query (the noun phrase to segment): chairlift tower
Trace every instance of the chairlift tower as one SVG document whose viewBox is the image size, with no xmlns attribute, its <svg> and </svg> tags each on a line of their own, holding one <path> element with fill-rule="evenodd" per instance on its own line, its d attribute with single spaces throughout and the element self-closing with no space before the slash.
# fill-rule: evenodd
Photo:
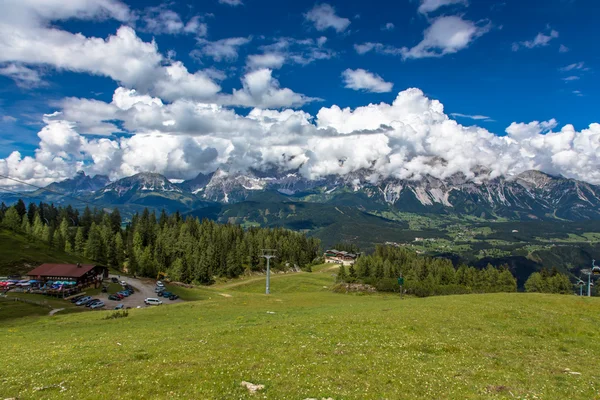
<svg viewBox="0 0 600 400">
<path fill-rule="evenodd" d="M 262 249 L 262 253 L 261 257 L 266 258 L 267 262 L 267 266 L 266 285 L 266 292 L 265 292 L 268 296 L 270 293 L 270 260 L 271 258 L 275 258 L 276 256 L 275 254 L 276 250 L 272 249 Z"/>
</svg>

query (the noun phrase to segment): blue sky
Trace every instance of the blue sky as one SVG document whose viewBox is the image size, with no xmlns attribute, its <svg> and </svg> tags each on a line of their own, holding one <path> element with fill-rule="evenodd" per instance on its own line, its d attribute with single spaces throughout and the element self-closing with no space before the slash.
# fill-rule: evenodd
<svg viewBox="0 0 600 400">
<path fill-rule="evenodd" d="M 89 41 L 113 38 L 120 27 L 129 27 L 141 44 L 155 42 L 162 67 L 180 61 L 189 74 L 201 74 L 220 88 L 217 95 L 199 98 L 196 92 L 192 96 L 195 101 L 220 104 L 245 117 L 253 107 L 302 110 L 315 117 L 323 107 L 357 108 L 372 103 L 392 103 L 400 91 L 418 87 L 427 99 L 439 100 L 444 106 L 444 113 L 464 126 L 477 125 L 501 136 L 512 123 L 556 120 L 536 133 L 542 134 L 570 123 L 579 132 L 598 120 L 598 88 L 599 49 L 597 27 L 600 9 L 592 0 L 511 0 L 483 1 L 471 0 L 329 1 L 325 3 L 310 1 L 283 2 L 252 0 L 177 2 L 100 0 L 96 9 L 86 9 L 85 2 L 78 0 L 71 6 L 50 6 L 41 1 L 32 8 L 11 0 L 0 28 L 39 31 L 44 39 L 44 29 L 72 34 L 79 33 Z M 19 50 L 0 55 L 0 160 L 15 151 L 33 158 L 41 144 L 37 133 L 49 124 L 41 116 L 57 111 L 70 115 L 64 104 L 66 98 L 88 99 L 110 104 L 116 89 L 121 87 L 162 99 L 165 105 L 190 96 L 178 94 L 191 84 L 165 90 L 150 87 L 155 83 L 120 70 L 119 61 L 96 69 L 85 52 L 71 51 L 66 36 L 51 43 L 57 48 L 46 57 Z M 268 86 L 289 89 L 294 95 L 279 93 L 276 100 L 251 96 L 222 98 L 242 89 L 241 79 L 261 66 L 251 66 L 252 57 L 268 54 L 279 59 L 262 60 L 270 71 Z M 124 126 L 124 119 L 104 115 L 93 121 L 69 119 L 87 140 L 93 140 L 98 132 L 117 140 L 146 130 Z M 65 155 L 66 162 L 89 166 L 92 153 L 83 156 Z M 102 121 L 120 129 L 111 135 L 110 128 L 97 128 Z M 5 34 L 0 47 L 16 46 Z M 84 114 L 81 101 L 70 114 Z M 115 176 L 139 169 L 121 167 Z M 547 169 L 563 172 L 556 164 Z M 104 57 L 115 56 L 108 49 Z"/>
</svg>

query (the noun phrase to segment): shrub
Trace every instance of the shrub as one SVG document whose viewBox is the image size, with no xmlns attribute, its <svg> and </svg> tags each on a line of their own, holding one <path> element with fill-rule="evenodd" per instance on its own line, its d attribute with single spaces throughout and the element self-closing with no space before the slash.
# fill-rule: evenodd
<svg viewBox="0 0 600 400">
<path fill-rule="evenodd" d="M 110 315 L 105 316 L 103 319 L 106 320 L 116 319 L 121 318 L 125 318 L 129 316 L 128 310 L 120 310 L 112 312 Z"/>
</svg>

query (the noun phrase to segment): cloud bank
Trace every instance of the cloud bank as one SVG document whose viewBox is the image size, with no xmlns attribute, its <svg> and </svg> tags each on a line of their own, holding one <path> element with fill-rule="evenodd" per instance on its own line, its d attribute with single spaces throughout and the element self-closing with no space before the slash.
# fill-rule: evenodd
<svg viewBox="0 0 600 400">
<path fill-rule="evenodd" d="M 482 167 L 489 168 L 491 177 L 515 174 L 532 168 L 600 184 L 600 124 L 593 124 L 578 133 L 571 124 L 557 130 L 557 121 L 513 123 L 506 130 L 506 136 L 498 136 L 481 127 L 463 126 L 445 114 L 442 103 L 425 96 L 421 90 L 413 88 L 400 92 L 392 103 L 371 104 L 353 109 L 334 106 L 321 108 L 315 117 L 303 111 L 289 109 L 275 110 L 255 108 L 244 116 L 224 106 L 180 99 L 166 105 L 160 99 L 118 87 L 111 102 L 74 98 L 65 99 L 56 113 L 44 117 L 45 125 L 38 134 L 40 141 L 34 157 L 24 157 L 16 151 L 0 162 L 0 172 L 38 185 L 70 177 L 81 169 L 91 174 L 107 174 L 113 179 L 144 171 L 160 172 L 171 178 L 191 178 L 200 172 L 207 173 L 220 168 L 241 171 L 251 168 L 276 168 L 285 171 L 298 169 L 307 178 L 314 179 L 331 174 L 346 174 L 369 169 L 373 181 L 386 178 L 419 179 L 426 175 L 444 178 L 460 172 L 471 178 Z M 98 137 L 85 134 L 89 132 L 108 132 L 116 128 L 113 121 L 119 121 L 129 135 Z M 266 76 L 257 76 L 257 82 L 247 83 L 250 96 L 259 93 Z"/>
<path fill-rule="evenodd" d="M 388 178 L 419 179 L 428 174 L 442 179 L 460 172 L 471 178 L 484 166 L 492 178 L 534 169 L 600 184 L 600 124 L 595 123 L 578 132 L 571 124 L 558 129 L 556 120 L 511 124 L 501 136 L 477 126 L 463 126 L 445 113 L 443 105 L 414 87 L 400 92 L 392 103 L 371 104 L 357 108 L 323 107 L 314 116 L 294 108 L 319 100 L 283 87 L 272 72 L 286 63 L 304 64 L 337 56 L 324 36 L 302 40 L 282 37 L 259 48 L 262 54 L 249 54 L 238 88 L 225 93 L 219 85 L 226 75 L 213 67 L 191 71 L 181 62 L 162 54 L 154 41 L 144 42 L 132 27 L 137 21 L 156 34 L 196 35 L 199 57 L 224 63 L 238 57 L 238 50 L 250 42 L 251 36 L 211 40 L 201 37 L 207 32 L 197 15 L 185 20 L 163 8 L 150 9 L 141 20 L 123 3 L 116 0 L 74 0 L 67 2 L 39 0 L 6 0 L 7 6 L 0 15 L 0 73 L 25 86 L 44 85 L 42 70 L 68 71 L 107 77 L 118 83 L 111 102 L 82 98 L 66 98 L 54 104 L 55 112 L 45 115 L 34 156 L 24 156 L 16 151 L 0 161 L 0 173 L 40 185 L 71 177 L 80 169 L 90 174 L 105 174 L 114 179 L 145 171 L 160 172 L 170 178 L 184 179 L 223 168 L 230 170 L 264 169 L 297 170 L 310 180 L 332 174 L 342 175 L 368 170 L 372 181 Z M 422 40 L 409 49 L 374 43 L 356 44 L 355 49 L 361 55 L 371 51 L 414 59 L 443 56 L 463 50 L 491 29 L 489 21 L 469 21 L 460 16 L 441 16 L 429 19 Z M 112 19 L 124 24 L 107 38 L 89 37 L 60 29 L 51 22 L 72 19 L 93 20 Z M 345 33 L 351 22 L 326 3 L 316 5 L 303 16 L 318 31 Z M 344 84 L 351 89 L 382 93 L 392 91 L 393 84 L 367 70 L 340 70 Z M 421 13 L 431 13 L 446 5 L 467 3 L 453 0 L 422 0 Z M 516 45 L 527 48 L 546 45 L 559 34 L 551 32 Z M 587 70 L 583 62 L 562 68 L 570 77 Z M 487 121 L 487 116 L 454 114 L 458 117 Z M 223 4 L 242 5 L 239 0 L 220 0 Z M 0 185 L 12 185 L 1 179 Z"/>
</svg>

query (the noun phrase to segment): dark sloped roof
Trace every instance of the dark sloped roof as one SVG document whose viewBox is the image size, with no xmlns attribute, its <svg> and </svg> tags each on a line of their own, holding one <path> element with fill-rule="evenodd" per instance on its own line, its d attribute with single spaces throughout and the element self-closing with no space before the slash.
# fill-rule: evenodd
<svg viewBox="0 0 600 400">
<path fill-rule="evenodd" d="M 50 264 L 46 263 L 41 265 L 28 273 L 27 276 L 47 276 L 66 277 L 79 278 L 81 277 L 90 271 L 96 266 L 92 265 L 82 265 L 79 267 L 75 264 Z"/>
</svg>

